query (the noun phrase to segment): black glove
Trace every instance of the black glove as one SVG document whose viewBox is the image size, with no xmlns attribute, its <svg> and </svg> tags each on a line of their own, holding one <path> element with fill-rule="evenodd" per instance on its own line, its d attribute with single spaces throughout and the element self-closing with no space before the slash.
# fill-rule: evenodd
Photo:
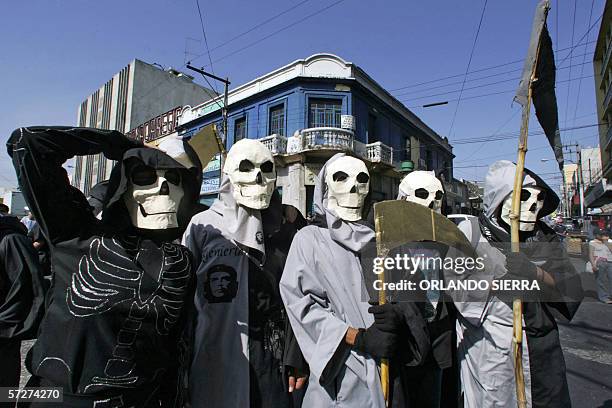
<svg viewBox="0 0 612 408">
<path fill-rule="evenodd" d="M 537 280 L 537 268 L 528 258 L 524 253 L 520 252 L 511 252 L 506 255 L 506 267 L 508 274 L 512 275 L 512 277 L 516 277 L 518 279 Z"/>
<path fill-rule="evenodd" d="M 379 330 L 376 324 L 372 324 L 368 329 L 360 329 L 355 339 L 354 348 L 359 351 L 369 354 L 373 357 L 382 358 L 390 358 L 394 356 L 397 350 L 399 340 L 396 334 Z"/>
<path fill-rule="evenodd" d="M 372 306 L 367 310 L 374 315 L 375 323 L 378 329 L 384 332 L 389 332 L 399 334 L 405 325 L 401 312 L 395 304 L 385 303 L 387 304 Z"/>
</svg>

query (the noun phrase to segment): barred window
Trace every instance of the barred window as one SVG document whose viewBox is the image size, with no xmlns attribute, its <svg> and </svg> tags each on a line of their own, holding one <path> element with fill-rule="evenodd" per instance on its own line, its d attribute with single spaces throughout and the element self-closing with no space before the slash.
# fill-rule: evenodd
<svg viewBox="0 0 612 408">
<path fill-rule="evenodd" d="M 276 106 L 270 110 L 269 121 L 269 132 L 272 136 L 272 134 L 277 134 L 283 136 L 285 135 L 285 118 L 284 105 L 280 105 Z"/>
<path fill-rule="evenodd" d="M 243 118 L 237 119 L 235 120 L 234 125 L 234 143 L 242 139 L 246 138 L 247 134 L 246 122 L 246 118 L 244 116 Z"/>
<path fill-rule="evenodd" d="M 321 99 L 319 100 L 310 100 L 309 105 L 309 127 L 341 127 L 341 116 L 342 102 L 339 100 Z"/>
</svg>

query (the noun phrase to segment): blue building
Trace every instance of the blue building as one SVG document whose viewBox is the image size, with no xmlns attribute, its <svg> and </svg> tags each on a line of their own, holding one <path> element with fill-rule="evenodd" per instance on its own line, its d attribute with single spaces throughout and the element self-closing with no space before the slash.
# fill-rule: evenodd
<svg viewBox="0 0 612 408">
<path fill-rule="evenodd" d="M 452 181 L 452 146 L 357 66 L 332 54 L 317 54 L 302 60 L 298 60 L 231 90 L 228 99 L 228 127 L 226 145 L 228 149 L 238 140 L 245 138 L 259 139 L 270 148 L 276 158 L 278 171 L 278 186 L 282 191 L 283 203 L 293 205 L 306 216 L 311 208 L 314 178 L 325 161 L 339 151 L 345 151 L 364 159 L 370 168 L 372 197 L 375 201 L 395 198 L 402 169 L 420 169 L 433 170 L 446 181 Z M 222 125 L 221 109 L 223 101 L 221 97 L 193 107 L 185 107 L 179 119 L 177 130 L 184 137 L 191 137 L 204 126 L 214 123 Z M 219 182 L 220 166 L 217 159 L 205 169 L 202 193 L 202 202 L 209 202 L 215 197 Z"/>
</svg>

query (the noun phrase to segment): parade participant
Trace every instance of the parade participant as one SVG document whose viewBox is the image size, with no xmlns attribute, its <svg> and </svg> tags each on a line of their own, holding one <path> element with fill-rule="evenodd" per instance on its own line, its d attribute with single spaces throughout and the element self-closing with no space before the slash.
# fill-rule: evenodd
<svg viewBox="0 0 612 408">
<path fill-rule="evenodd" d="M 63 402 L 56 404 L 62 407 L 144 407 L 172 406 L 178 402 L 178 379 L 181 337 L 187 307 L 191 304 L 193 275 L 188 249 L 173 242 L 181 236 L 200 190 L 201 166 L 195 154 L 185 145 L 190 159 L 181 164 L 160 150 L 146 147 L 116 131 L 65 127 L 29 127 L 15 130 L 7 142 L 22 192 L 37 219 L 50 248 L 53 278 L 44 319 L 28 360 L 28 369 L 32 374 L 29 386 L 63 387 Z M 111 173 L 101 221 L 95 218 L 84 195 L 70 184 L 62 164 L 73 156 L 100 153 L 117 162 Z M 50 401 L 31 405 L 54 406 Z"/>
<path fill-rule="evenodd" d="M 280 285 L 281 294 L 298 343 L 310 368 L 311 374 L 303 406 L 314 407 L 385 407 L 377 363 L 379 358 L 392 358 L 400 362 L 417 364 L 428 351 L 428 340 L 424 321 L 415 309 L 407 308 L 405 313 L 399 313 L 392 305 L 370 306 L 364 277 L 362 267 L 360 258 L 368 245 L 372 245 L 375 238 L 373 229 L 363 221 L 369 189 L 369 173 L 363 161 L 340 153 L 332 157 L 322 168 L 315 186 L 314 202 L 315 222 L 297 232 L 292 244 Z M 395 397 L 391 403 L 402 405 L 402 379 L 391 392 Z"/>
<path fill-rule="evenodd" d="M 520 226 L 520 253 L 510 252 L 510 210 L 516 164 L 503 160 L 491 165 L 485 179 L 483 206 L 484 212 L 479 219 L 466 220 L 458 224 L 484 261 L 484 273 L 473 277 L 496 281 L 502 280 L 537 282 L 542 290 L 535 292 L 524 292 L 523 315 L 524 328 L 523 347 L 523 365 L 528 407 L 570 407 L 570 402 L 564 358 L 559 341 L 558 327 L 550 309 L 555 309 L 568 319 L 573 317 L 583 297 L 580 280 L 555 232 L 539 220 L 557 209 L 559 199 L 546 183 L 534 173 L 526 169 L 521 193 Z M 512 299 L 518 294 L 512 292 L 506 297 L 502 291 L 489 291 L 474 298 L 464 297 L 464 301 L 455 304 L 459 312 L 457 326 L 458 357 L 461 371 L 461 379 L 465 408 L 481 407 L 517 406 L 512 346 L 513 328 Z"/>
<path fill-rule="evenodd" d="M 0 203 L 0 357 L 0 387 L 19 387 L 21 367 L 20 347 L 22 340 L 33 338 L 36 334 L 37 329 L 44 310 L 44 298 L 43 279 L 36 253 L 30 241 L 27 237 L 27 228 L 15 217 L 8 215 L 8 207 Z"/>
<path fill-rule="evenodd" d="M 448 369 L 450 374 L 453 363 L 453 352 L 454 318 L 451 306 L 442 291 L 436 290 L 428 290 L 426 296 L 427 301 L 419 305 L 426 320 L 430 336 L 431 350 L 424 363 L 417 367 L 405 366 L 401 369 L 411 385 L 406 389 L 411 401 L 408 406 L 437 408 L 441 406 L 443 370 Z M 399 185 L 398 200 L 405 200 L 422 205 L 440 213 L 445 195 L 442 183 L 435 175 L 434 171 L 413 171 L 404 177 Z M 401 252 L 415 258 L 442 258 L 446 253 L 446 248 L 434 242 L 417 242 L 401 246 Z M 431 281 L 444 279 L 442 270 L 433 262 L 431 265 L 422 265 L 418 270 L 423 275 L 419 278 Z M 456 402 L 456 398 L 447 392 L 444 396 L 447 400 L 442 406 L 447 407 Z M 403 302 L 399 302 L 398 306 L 403 306 Z"/>
<path fill-rule="evenodd" d="M 205 408 L 248 407 L 292 407 L 292 401 L 284 374 L 283 359 L 286 332 L 286 317 L 278 289 L 286 255 L 273 242 L 273 237 L 281 229 L 282 207 L 278 194 L 275 190 L 276 173 L 273 155 L 260 141 L 244 139 L 235 143 L 229 151 L 223 167 L 223 175 L 218 198 L 209 209 L 193 216 L 182 241 L 192 251 L 197 271 L 197 287 L 195 295 L 196 322 L 190 376 L 190 398 L 192 406 Z"/>
</svg>

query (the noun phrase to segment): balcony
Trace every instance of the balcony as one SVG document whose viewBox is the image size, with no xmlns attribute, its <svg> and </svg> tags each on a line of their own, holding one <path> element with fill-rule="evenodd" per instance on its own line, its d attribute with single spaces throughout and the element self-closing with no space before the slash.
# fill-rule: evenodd
<svg viewBox="0 0 612 408">
<path fill-rule="evenodd" d="M 352 131 L 344 129 L 332 127 L 319 127 L 317 128 L 309 128 L 301 130 L 302 146 L 302 150 L 310 150 L 325 149 L 347 151 L 354 151 L 354 135 Z"/>
<path fill-rule="evenodd" d="M 268 136 L 258 140 L 262 143 L 271 151 L 273 155 L 279 155 L 287 153 L 287 138 L 283 136 L 276 134 L 272 134 L 274 135 Z"/>
<path fill-rule="evenodd" d="M 371 162 L 378 163 L 385 163 L 393 166 L 393 149 L 386 145 L 381 142 L 376 142 L 365 145 L 365 153 L 364 158 Z"/>
<path fill-rule="evenodd" d="M 366 144 L 354 140 L 354 135 L 352 131 L 339 128 L 324 127 L 305 129 L 293 136 L 288 138 L 275 134 L 259 139 L 274 155 L 289 155 L 298 154 L 304 152 L 322 150 L 333 150 L 351 152 L 360 157 L 373 163 L 382 163 L 393 166 L 393 148 L 386 145 L 381 142 Z"/>
</svg>

